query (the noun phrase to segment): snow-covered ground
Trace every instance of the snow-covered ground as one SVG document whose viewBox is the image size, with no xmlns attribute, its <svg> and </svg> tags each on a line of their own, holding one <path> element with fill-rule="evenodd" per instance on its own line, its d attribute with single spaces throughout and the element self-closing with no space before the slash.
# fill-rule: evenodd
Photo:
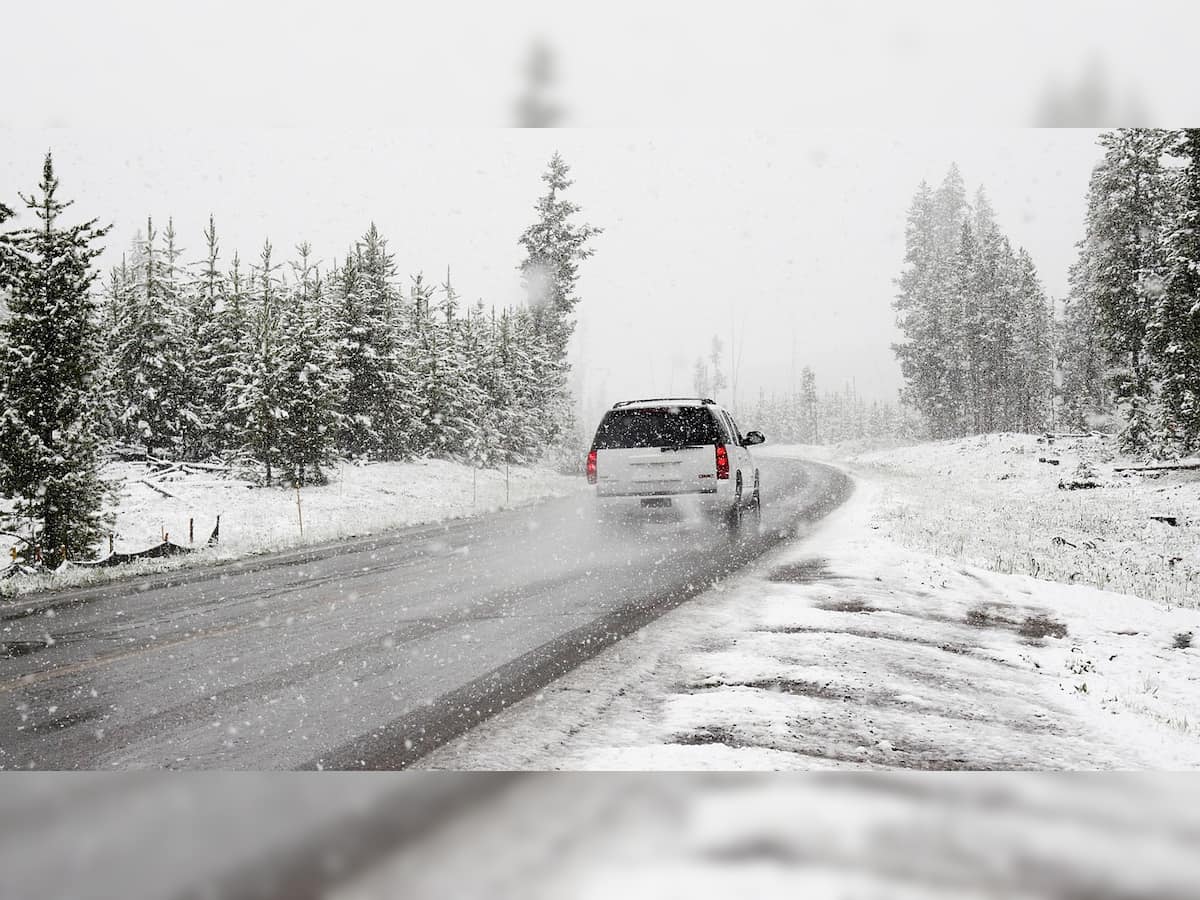
<svg viewBox="0 0 1200 900">
<path fill-rule="evenodd" d="M 954 560 L 958 548 L 938 555 L 905 545 L 888 532 L 901 496 L 894 481 L 865 469 L 853 498 L 812 536 L 789 546 L 609 649 L 556 683 L 424 759 L 425 767 L 551 769 L 785 769 L 902 767 L 924 769 L 1191 769 L 1200 767 L 1200 648 L 1188 646 L 1191 634 L 1200 637 L 1200 610 L 1090 587 L 998 572 Z M 983 481 L 979 501 L 1005 507 L 1005 482 Z M 943 491 L 924 490 L 914 496 L 952 504 L 953 481 L 943 477 Z M 1190 512 L 1187 484 L 1168 493 L 1176 513 Z M 922 452 L 956 455 L 961 451 L 936 445 L 900 456 L 916 468 Z M 946 522 L 951 531 L 970 526 L 968 509 Z M 929 512 L 909 504 L 906 516 L 917 521 Z M 1037 485 L 1025 485 L 1033 505 Z M 1067 493 L 1099 497 L 1096 490 Z"/>
<path fill-rule="evenodd" d="M 1139 473 L 1115 471 L 1139 463 L 1116 455 L 1111 438 L 1096 437 L 1045 439 L 1023 434 L 996 434 L 856 455 L 847 460 L 852 471 L 882 488 L 876 523 L 883 533 L 908 546 L 966 561 L 1000 572 L 1028 574 L 1057 581 L 1089 584 L 1169 604 L 1200 606 L 1200 470 Z M 1091 480 L 1097 488 L 1069 490 L 1058 485 Z"/>
<path fill-rule="evenodd" d="M 41 588 L 78 585 L 125 575 L 242 557 L 248 555 L 375 533 L 393 528 L 461 518 L 586 489 L 583 478 L 562 475 L 543 467 L 511 467 L 507 477 L 504 469 L 478 469 L 448 461 L 431 459 L 404 463 L 341 464 L 330 473 L 330 483 L 296 490 L 260 486 L 233 476 L 176 470 L 161 476 L 143 463 L 111 463 L 102 474 L 119 485 L 114 534 L 115 551 L 137 551 L 157 544 L 167 537 L 177 544 L 189 545 L 189 519 L 196 553 L 167 560 L 147 560 L 109 569 L 89 570 L 69 567 L 51 576 L 19 576 L 0 583 L 0 590 L 22 593 Z M 220 516 L 219 542 L 213 547 L 205 546 Z M 7 559 L 11 539 L 0 536 L 0 550 Z"/>
</svg>

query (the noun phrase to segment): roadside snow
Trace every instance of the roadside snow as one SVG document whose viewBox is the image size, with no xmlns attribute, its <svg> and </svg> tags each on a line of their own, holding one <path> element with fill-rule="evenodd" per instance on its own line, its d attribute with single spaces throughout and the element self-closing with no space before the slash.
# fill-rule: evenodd
<svg viewBox="0 0 1200 900">
<path fill-rule="evenodd" d="M 1176 648 L 1176 634 L 1200 633 L 1200 612 L 1088 587 L 991 572 L 904 547 L 884 536 L 877 517 L 888 496 L 885 487 L 860 480 L 855 496 L 812 537 L 786 548 L 616 645 L 544 690 L 424 759 L 428 768 L 549 769 L 1187 769 L 1200 768 L 1200 648 Z"/>
<path fill-rule="evenodd" d="M 995 434 L 860 454 L 847 461 L 852 472 L 882 488 L 877 523 L 883 533 L 906 545 L 1006 573 L 1020 573 L 1062 582 L 1088 584 L 1173 605 L 1200 606 L 1200 471 L 1118 472 L 1118 468 L 1138 464 L 1115 454 L 1111 438 L 1094 437 L 1046 439 L 1024 434 Z M 1094 483 L 1097 487 L 1068 490 L 1060 484 Z"/>
<path fill-rule="evenodd" d="M 585 489 L 582 478 L 561 475 L 542 467 L 512 467 L 509 473 L 507 491 L 505 470 L 478 469 L 445 460 L 420 460 L 404 463 L 342 464 L 331 473 L 330 484 L 305 487 L 299 492 L 288 488 L 262 487 L 248 481 L 216 475 L 174 472 L 146 483 L 151 470 L 141 463 L 111 463 L 103 475 L 121 485 L 113 532 L 115 551 L 138 551 L 157 544 L 167 537 L 176 544 L 189 545 L 189 519 L 197 553 L 171 559 L 139 561 L 125 566 L 99 570 L 67 569 L 50 576 L 17 577 L 0 583 L 7 592 L 18 593 L 71 586 L 139 574 L 376 533 L 393 528 L 463 518 Z M 219 543 L 209 549 L 205 545 L 220 516 Z M 0 536 L 0 551 L 7 557 L 11 541 Z"/>
</svg>

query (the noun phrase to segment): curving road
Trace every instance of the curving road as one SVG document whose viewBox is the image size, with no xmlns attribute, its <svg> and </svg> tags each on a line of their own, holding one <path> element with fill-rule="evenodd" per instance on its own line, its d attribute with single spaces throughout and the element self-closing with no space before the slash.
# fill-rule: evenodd
<svg viewBox="0 0 1200 900">
<path fill-rule="evenodd" d="M 735 539 L 712 525 L 666 521 L 606 529 L 594 523 L 590 497 L 583 495 L 443 526 L 425 527 L 201 571 L 127 582 L 0 609 L 0 767 L 7 769 L 110 769 L 114 768 L 359 769 L 401 768 L 502 708 L 534 692 L 596 652 L 702 590 L 837 506 L 850 490 L 849 479 L 830 467 L 795 460 L 762 458 L 764 528 Z"/>
</svg>

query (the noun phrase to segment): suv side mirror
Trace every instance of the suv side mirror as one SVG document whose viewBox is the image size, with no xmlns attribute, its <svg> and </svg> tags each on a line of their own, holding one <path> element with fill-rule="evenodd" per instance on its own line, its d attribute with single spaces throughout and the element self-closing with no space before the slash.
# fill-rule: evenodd
<svg viewBox="0 0 1200 900">
<path fill-rule="evenodd" d="M 751 446 L 761 444 L 765 442 L 765 436 L 759 431 L 749 431 L 744 437 L 743 440 L 744 445 Z"/>
</svg>

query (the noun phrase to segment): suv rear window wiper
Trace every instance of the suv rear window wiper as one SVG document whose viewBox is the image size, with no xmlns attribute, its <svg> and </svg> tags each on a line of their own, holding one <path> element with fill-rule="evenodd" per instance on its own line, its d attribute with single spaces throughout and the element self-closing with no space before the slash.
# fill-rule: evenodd
<svg viewBox="0 0 1200 900">
<path fill-rule="evenodd" d="M 664 446 L 660 447 L 660 452 L 666 452 L 670 451 L 675 452 L 681 451 L 687 449 L 697 449 L 702 448 L 707 445 L 701 444 L 675 444 L 677 445 Z"/>
</svg>

